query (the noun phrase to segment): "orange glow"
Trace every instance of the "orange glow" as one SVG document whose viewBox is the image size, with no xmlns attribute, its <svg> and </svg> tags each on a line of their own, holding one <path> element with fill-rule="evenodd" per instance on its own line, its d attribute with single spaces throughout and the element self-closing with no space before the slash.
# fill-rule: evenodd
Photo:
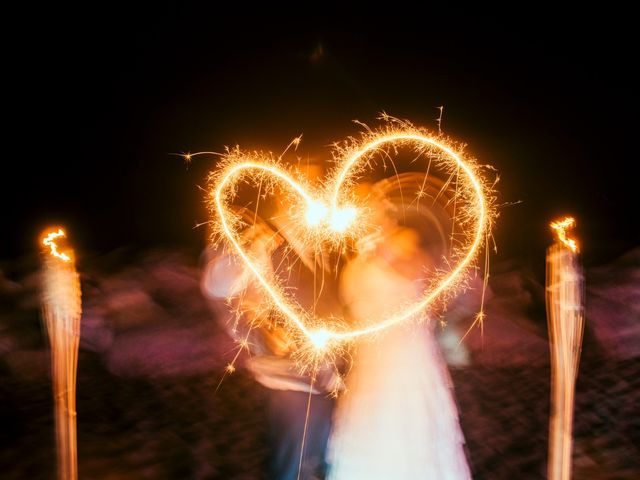
<svg viewBox="0 0 640 480">
<path fill-rule="evenodd" d="M 68 255 L 62 252 L 59 252 L 55 239 L 67 237 L 63 229 L 59 228 L 57 231 L 48 233 L 43 240 L 43 245 L 49 247 L 51 255 L 60 259 L 68 263 L 71 259 Z"/>
<path fill-rule="evenodd" d="M 320 349 L 324 349 L 327 345 L 332 336 L 330 332 L 326 330 L 322 329 L 314 332 L 310 332 L 309 337 L 311 341 L 315 348 Z"/>
<path fill-rule="evenodd" d="M 59 251 L 55 240 L 66 236 L 64 230 L 60 228 L 43 236 L 43 244 L 49 252 L 43 256 L 42 285 L 42 310 L 51 350 L 51 356 L 57 459 L 58 479 L 73 480 L 78 478 L 77 467 L 76 398 L 76 381 L 79 341 L 80 337 L 81 303 L 80 279 L 72 260 L 73 254 L 70 250 L 67 254 Z"/>
<path fill-rule="evenodd" d="M 555 232 L 557 236 L 558 240 L 571 250 L 571 251 L 576 252 L 578 251 L 578 245 L 576 240 L 572 238 L 567 237 L 567 231 L 575 227 L 577 223 L 573 217 L 565 217 L 564 219 L 552 222 L 550 226 Z"/>
</svg>

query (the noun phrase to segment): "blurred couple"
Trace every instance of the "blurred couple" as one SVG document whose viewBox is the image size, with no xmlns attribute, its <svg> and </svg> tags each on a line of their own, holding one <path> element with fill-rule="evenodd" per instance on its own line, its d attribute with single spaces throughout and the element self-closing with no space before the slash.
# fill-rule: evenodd
<svg viewBox="0 0 640 480">
<path fill-rule="evenodd" d="M 471 478 L 464 451 L 464 443 L 449 375 L 434 335 L 434 322 L 425 311 L 422 318 L 414 318 L 389 328 L 372 338 L 364 337 L 353 346 L 349 370 L 345 365 L 341 376 L 332 368 L 320 368 L 312 383 L 310 376 L 300 374 L 292 357 L 295 344 L 285 331 L 269 322 L 262 291 L 241 263 L 231 256 L 212 251 L 205 267 L 202 290 L 213 300 L 233 336 L 238 340 L 249 339 L 252 355 L 246 366 L 268 391 L 267 417 L 269 424 L 270 478 L 281 480 L 306 479 L 356 480 L 361 479 L 419 479 L 458 480 Z M 405 206 L 399 191 L 417 180 L 414 173 L 366 186 L 363 194 L 371 207 L 373 231 L 358 240 L 338 277 L 327 275 L 325 288 L 334 290 L 342 310 L 351 323 L 360 327 L 375 324 L 399 309 L 418 300 L 424 293 L 428 275 L 446 262 L 451 219 L 444 198 L 437 204 Z M 317 273 L 316 257 L 295 242 L 295 232 L 287 232 L 286 223 L 277 226 L 277 232 L 258 221 L 244 232 L 247 248 L 275 273 L 276 258 L 273 253 L 285 244 L 294 251 L 308 271 Z M 305 277 L 299 277 L 295 297 L 317 295 Z M 239 316 L 229 312 L 241 304 L 243 314 Z M 435 196 L 441 185 L 431 185 Z M 248 323 L 262 325 L 250 330 Z"/>
</svg>

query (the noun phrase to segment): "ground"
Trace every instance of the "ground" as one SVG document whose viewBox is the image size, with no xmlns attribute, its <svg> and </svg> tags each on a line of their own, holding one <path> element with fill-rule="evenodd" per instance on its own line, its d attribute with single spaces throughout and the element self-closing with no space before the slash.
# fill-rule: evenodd
<svg viewBox="0 0 640 480">
<path fill-rule="evenodd" d="M 197 268 L 178 259 L 157 264 L 157 255 L 119 273 L 87 274 L 82 278 L 85 295 L 84 333 L 79 358 L 77 393 L 79 479 L 257 479 L 266 478 L 267 443 L 264 409 L 265 390 L 241 368 L 225 380 L 216 392 L 232 344 L 208 313 L 198 289 Z M 535 296 L 536 287 L 525 286 L 511 273 L 501 276 L 497 270 L 493 298 L 487 306 L 488 315 L 483 346 L 469 340 L 469 362 L 451 369 L 470 465 L 475 479 L 546 479 L 550 383 L 550 372 L 545 338 L 535 332 L 543 323 L 533 321 L 519 330 L 508 322 L 519 315 L 499 299 L 501 290 L 521 304 L 528 295 L 514 293 L 514 287 Z M 4 300 L 0 324 L 0 467 L 3 479 L 54 479 L 55 465 L 54 431 L 48 355 L 37 313 L 36 282 L 25 278 L 14 282 L 8 273 L 0 283 Z M 588 311 L 587 327 L 576 389 L 574 479 L 636 479 L 640 474 L 640 361 L 636 351 L 611 349 L 601 340 L 614 338 L 603 334 L 596 310 Z M 612 309 L 606 316 L 612 323 L 616 317 Z M 611 303 L 601 284 L 599 292 Z M 188 297 L 189 308 L 179 308 Z"/>
</svg>

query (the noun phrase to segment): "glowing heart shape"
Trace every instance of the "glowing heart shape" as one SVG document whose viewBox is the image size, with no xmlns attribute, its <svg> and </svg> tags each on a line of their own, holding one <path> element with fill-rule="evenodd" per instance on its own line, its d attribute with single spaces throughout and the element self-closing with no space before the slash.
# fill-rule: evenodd
<svg viewBox="0 0 640 480">
<path fill-rule="evenodd" d="M 211 208 L 216 215 L 214 225 L 222 238 L 244 262 L 284 320 L 318 348 L 323 348 L 330 342 L 345 341 L 367 334 L 377 332 L 413 317 L 444 293 L 449 291 L 464 278 L 464 273 L 474 261 L 482 243 L 488 237 L 492 214 L 491 192 L 478 172 L 478 166 L 472 161 L 466 159 L 441 137 L 429 134 L 406 123 L 400 123 L 398 128 L 390 128 L 368 133 L 358 142 L 354 140 L 338 151 L 336 165 L 322 189 L 314 191 L 297 181 L 273 157 L 262 154 L 246 154 L 237 149 L 230 151 L 219 169 L 210 176 Z M 461 194 L 467 204 L 464 212 L 466 225 L 470 225 L 470 231 L 466 233 L 466 241 L 456 257 L 457 262 L 448 272 L 443 272 L 419 300 L 400 311 L 367 328 L 332 330 L 324 327 L 289 296 L 278 282 L 269 279 L 266 269 L 255 262 L 242 246 L 239 236 L 240 218 L 231 211 L 231 204 L 241 180 L 248 177 L 272 184 L 281 183 L 296 194 L 299 204 L 294 201 L 293 220 L 305 225 L 310 238 L 329 239 L 340 239 L 352 234 L 358 223 L 358 210 L 348 202 L 346 191 L 356 175 L 366 168 L 370 154 L 411 144 L 421 152 L 430 151 L 432 161 L 441 162 L 448 171 L 459 176 Z"/>
</svg>

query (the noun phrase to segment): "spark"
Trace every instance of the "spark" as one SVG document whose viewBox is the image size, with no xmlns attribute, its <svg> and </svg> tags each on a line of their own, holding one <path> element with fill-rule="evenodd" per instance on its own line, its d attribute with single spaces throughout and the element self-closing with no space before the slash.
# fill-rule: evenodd
<svg viewBox="0 0 640 480">
<path fill-rule="evenodd" d="M 315 365 L 310 380 L 307 398 L 307 402 L 305 420 L 301 442 L 299 462 L 298 466 L 298 470 L 296 480 L 300 480 L 304 455 L 305 446 L 308 429 L 308 422 L 310 417 L 311 409 L 311 400 L 317 372 L 317 365 Z"/>
<path fill-rule="evenodd" d="M 238 347 L 234 357 L 229 363 L 225 366 L 224 371 L 215 389 L 214 394 L 216 394 L 220 388 L 226 376 L 235 373 L 237 369 L 236 364 L 243 350 L 249 351 L 251 342 L 247 341 L 253 327 L 251 327 L 247 333 L 245 338 L 240 339 L 236 341 Z"/>
<path fill-rule="evenodd" d="M 223 154 L 219 152 L 207 151 L 199 151 L 197 152 L 173 153 L 169 153 L 169 155 L 177 156 L 182 158 L 187 166 L 191 164 L 195 156 L 209 155 L 216 156 L 223 156 Z"/>
<path fill-rule="evenodd" d="M 564 219 L 552 222 L 550 226 L 555 232 L 559 241 L 563 243 L 567 247 L 574 253 L 578 251 L 578 245 L 576 240 L 572 238 L 567 237 L 567 230 L 573 229 L 576 225 L 576 220 L 572 217 L 565 217 Z"/>
<path fill-rule="evenodd" d="M 69 262 L 71 260 L 70 256 L 65 253 L 59 251 L 56 243 L 54 239 L 67 237 L 64 231 L 62 228 L 58 228 L 58 230 L 54 232 L 49 232 L 43 240 L 43 245 L 49 247 L 51 255 L 60 259 L 65 262 Z"/>
<path fill-rule="evenodd" d="M 441 130 L 442 125 L 442 121 L 444 106 L 440 106 L 436 108 L 439 110 L 439 115 L 437 119 L 436 120 L 438 128 L 438 134 L 441 134 L 442 132 L 442 128 Z"/>
<path fill-rule="evenodd" d="M 341 349 L 340 344 L 364 335 L 374 334 L 423 312 L 437 299 L 444 299 L 465 283 L 467 269 L 474 265 L 479 252 L 489 235 L 495 213 L 493 191 L 480 174 L 480 167 L 454 144 L 438 134 L 433 134 L 388 116 L 386 128 L 365 131 L 360 139 L 351 139 L 335 146 L 336 165 L 322 186 L 315 189 L 284 167 L 281 158 L 258 152 L 244 152 L 237 147 L 226 151 L 219 168 L 209 176 L 210 208 L 214 217 L 212 224 L 214 240 L 225 243 L 244 263 L 263 291 L 278 319 L 303 345 L 302 350 L 311 352 L 309 357 L 315 359 L 319 350 L 331 356 Z M 409 147 L 429 159 L 426 168 L 437 165 L 451 177 L 458 175 L 460 204 L 457 216 L 464 225 L 460 242 L 453 247 L 451 269 L 437 273 L 419 300 L 367 327 L 348 327 L 348 321 L 340 318 L 328 322 L 303 309 L 270 272 L 264 262 L 252 257 L 243 245 L 240 234 L 246 223 L 233 207 L 239 185 L 244 182 L 260 187 L 263 195 L 290 191 L 284 198 L 292 224 L 300 230 L 295 239 L 312 248 L 326 243 L 336 252 L 344 252 L 349 240 L 360 238 L 368 226 L 367 209 L 360 205 L 351 190 L 359 176 L 372 165 L 373 157 L 378 154 L 390 158 L 390 152 L 400 147 Z"/>
<path fill-rule="evenodd" d="M 282 158 L 287 152 L 291 147 L 294 147 L 294 151 L 296 151 L 302 140 L 302 134 L 299 136 L 294 138 L 280 155 L 279 158 L 282 159 Z"/>
</svg>

